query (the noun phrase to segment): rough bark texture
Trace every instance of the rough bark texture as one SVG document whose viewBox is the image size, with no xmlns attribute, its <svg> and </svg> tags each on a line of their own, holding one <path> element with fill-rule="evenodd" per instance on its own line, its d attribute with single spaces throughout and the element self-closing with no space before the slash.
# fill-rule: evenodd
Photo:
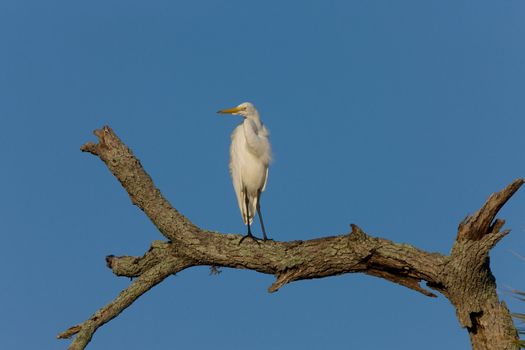
<svg viewBox="0 0 525 350">
<path fill-rule="evenodd" d="M 99 310 L 87 320 L 59 334 L 58 339 L 74 337 L 69 349 L 84 349 L 98 328 L 117 316 L 143 294 L 170 275 L 189 267 L 202 265 L 249 269 L 276 276 L 276 281 L 267 289 L 273 293 L 286 284 L 297 280 L 319 278 L 354 272 L 359 272 L 389 280 L 431 297 L 436 297 L 428 288 L 440 292 L 454 304 L 460 325 L 468 331 L 474 350 L 518 349 L 516 332 L 508 309 L 497 297 L 495 279 L 490 269 L 488 252 L 510 231 L 500 231 L 505 221 L 494 218 L 501 208 L 523 184 L 523 179 L 516 180 L 500 192 L 491 195 L 482 208 L 459 225 L 457 237 L 450 255 L 426 252 L 406 244 L 400 244 L 381 238 L 370 237 L 355 225 L 351 225 L 351 233 L 305 241 L 279 242 L 275 241 L 255 242 L 247 239 L 239 246 L 240 235 L 219 233 L 200 229 L 181 214 L 163 197 L 130 149 L 107 126 L 94 132 L 100 142 L 86 144 L 80 149 L 98 156 L 120 182 L 129 195 L 133 204 L 138 206 L 169 241 L 155 241 L 143 257 L 109 256 L 105 260 L 116 276 L 138 277 L 111 302 Z M 421 286 L 420 281 L 425 281 L 428 289 Z"/>
</svg>

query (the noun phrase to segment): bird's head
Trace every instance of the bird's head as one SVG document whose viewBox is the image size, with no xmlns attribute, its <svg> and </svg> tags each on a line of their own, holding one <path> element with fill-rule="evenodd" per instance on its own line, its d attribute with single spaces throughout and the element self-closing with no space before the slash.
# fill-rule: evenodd
<svg viewBox="0 0 525 350">
<path fill-rule="evenodd" d="M 220 110 L 216 113 L 222 114 L 226 114 L 239 115 L 245 118 L 253 118 L 258 117 L 258 113 L 252 103 L 249 102 L 245 102 L 240 104 L 236 107 L 228 109 Z"/>
</svg>

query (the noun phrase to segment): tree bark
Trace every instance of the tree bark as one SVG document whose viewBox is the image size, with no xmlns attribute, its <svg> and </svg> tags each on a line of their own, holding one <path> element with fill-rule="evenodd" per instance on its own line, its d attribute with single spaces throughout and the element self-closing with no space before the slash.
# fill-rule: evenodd
<svg viewBox="0 0 525 350">
<path fill-rule="evenodd" d="M 495 218 L 498 212 L 524 182 L 520 177 L 501 191 L 490 196 L 482 208 L 459 225 L 457 237 L 449 256 L 426 252 L 409 245 L 369 236 L 356 225 L 351 225 L 351 233 L 303 241 L 279 242 L 246 240 L 240 245 L 241 235 L 225 234 L 201 229 L 181 214 L 164 198 L 138 160 L 109 127 L 94 131 L 99 143 L 88 143 L 80 148 L 99 157 L 127 191 L 133 204 L 138 206 L 169 241 L 155 241 L 143 257 L 111 256 L 106 257 L 107 264 L 117 276 L 139 277 L 114 300 L 99 310 L 87 320 L 59 334 L 60 339 L 75 337 L 68 349 L 79 350 L 85 348 L 98 328 L 117 316 L 143 294 L 170 275 L 193 266 L 227 267 L 254 270 L 262 273 L 275 275 L 276 280 L 267 290 L 274 292 L 288 283 L 299 280 L 319 278 L 347 273 L 359 272 L 386 279 L 431 297 L 437 297 L 430 289 L 439 292 L 450 300 L 454 306 L 460 323 L 468 332 L 474 350 L 518 349 L 518 336 L 509 311 L 496 292 L 496 283 L 490 269 L 489 252 L 510 230 L 500 231 L 505 221 Z M 421 286 L 420 281 L 426 282 L 427 288 Z"/>
</svg>

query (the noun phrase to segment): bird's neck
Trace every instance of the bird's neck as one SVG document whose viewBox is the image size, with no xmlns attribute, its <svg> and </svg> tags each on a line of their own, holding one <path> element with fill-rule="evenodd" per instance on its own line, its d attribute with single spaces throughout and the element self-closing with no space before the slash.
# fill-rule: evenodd
<svg viewBox="0 0 525 350">
<path fill-rule="evenodd" d="M 256 112 L 252 113 L 251 113 L 245 118 L 248 120 L 250 120 L 256 124 L 257 128 L 259 128 L 263 125 L 262 124 L 260 120 L 259 114 Z"/>
</svg>

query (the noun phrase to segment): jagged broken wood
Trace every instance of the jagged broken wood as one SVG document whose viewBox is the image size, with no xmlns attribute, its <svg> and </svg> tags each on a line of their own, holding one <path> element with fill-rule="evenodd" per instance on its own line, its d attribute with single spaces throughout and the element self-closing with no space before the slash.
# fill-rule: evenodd
<svg viewBox="0 0 525 350">
<path fill-rule="evenodd" d="M 133 204 L 139 207 L 169 241 L 155 241 L 143 257 L 111 256 L 106 257 L 107 264 L 117 276 L 138 277 L 111 302 L 81 324 L 72 327 L 57 336 L 62 339 L 76 336 L 69 346 L 70 350 L 84 349 L 98 328 L 117 316 L 143 294 L 170 275 L 193 266 L 226 267 L 248 269 L 276 276 L 276 281 L 267 289 L 273 293 L 286 284 L 298 280 L 319 278 L 347 273 L 358 272 L 386 279 L 431 297 L 437 296 L 419 283 L 425 281 L 427 287 L 441 293 L 451 301 L 455 308 L 460 324 L 467 329 L 474 349 L 517 349 L 517 335 L 509 311 L 497 296 L 495 280 L 490 270 L 488 253 L 510 230 L 500 231 L 505 221 L 495 218 L 498 212 L 524 182 L 520 177 L 500 192 L 491 195 L 482 208 L 460 224 L 456 240 L 449 256 L 426 252 L 409 245 L 369 236 L 356 225 L 351 225 L 351 233 L 303 241 L 282 242 L 268 241 L 257 243 L 249 240 L 239 245 L 240 235 L 219 233 L 199 228 L 176 210 L 162 195 L 131 151 L 108 126 L 95 131 L 99 143 L 88 143 L 80 148 L 99 157 L 127 191 Z"/>
</svg>

